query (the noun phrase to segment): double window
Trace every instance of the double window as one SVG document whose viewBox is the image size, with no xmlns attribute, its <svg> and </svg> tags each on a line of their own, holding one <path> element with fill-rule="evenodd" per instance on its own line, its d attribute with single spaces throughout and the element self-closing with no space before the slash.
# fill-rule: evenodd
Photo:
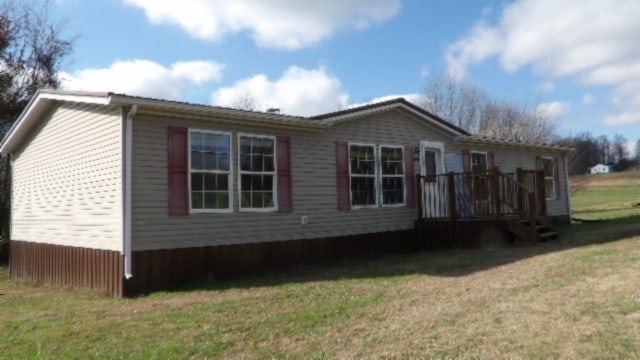
<svg viewBox="0 0 640 360">
<path fill-rule="evenodd" d="M 232 191 L 233 183 L 231 141 L 232 137 L 230 133 L 199 130 L 189 130 L 189 146 L 190 206 L 191 212 L 231 212 L 233 208 L 232 201 Z M 240 210 L 268 211 L 276 209 L 275 191 L 276 187 L 276 154 L 275 137 L 238 134 L 238 189 Z"/>
<path fill-rule="evenodd" d="M 383 206 L 397 206 L 405 204 L 405 186 L 404 153 L 402 147 L 392 146 L 361 144 L 349 144 L 349 151 L 351 206 L 356 207 L 376 207 L 379 203 Z"/>
</svg>

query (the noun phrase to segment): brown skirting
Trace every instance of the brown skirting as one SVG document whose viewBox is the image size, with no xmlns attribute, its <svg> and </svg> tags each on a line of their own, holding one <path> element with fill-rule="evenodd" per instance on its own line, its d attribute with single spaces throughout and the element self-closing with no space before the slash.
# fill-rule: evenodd
<svg viewBox="0 0 640 360">
<path fill-rule="evenodd" d="M 155 289 L 174 287 L 185 283 L 228 278 L 285 269 L 303 265 L 328 263 L 337 259 L 370 253 L 408 252 L 417 250 L 413 229 L 398 231 L 316 239 L 309 239 L 190 248 L 138 251 L 132 253 L 132 266 L 133 278 L 125 281 L 125 294 L 130 295 Z"/>
<path fill-rule="evenodd" d="M 417 240 L 420 248 L 424 250 L 453 248 L 480 247 L 487 244 L 493 244 L 507 242 L 504 220 L 466 220 L 452 221 L 448 220 L 438 221 L 416 221 Z"/>
<path fill-rule="evenodd" d="M 563 226 L 570 225 L 571 223 L 571 219 L 569 215 L 557 215 L 555 216 L 547 216 L 546 219 L 554 226 Z"/>
<path fill-rule="evenodd" d="M 21 279 L 41 285 L 49 284 L 56 285 L 89 288 L 115 296 L 123 296 L 123 258 L 120 252 L 114 251 L 83 248 L 12 240 L 10 244 L 9 270 L 11 277 Z"/>
</svg>

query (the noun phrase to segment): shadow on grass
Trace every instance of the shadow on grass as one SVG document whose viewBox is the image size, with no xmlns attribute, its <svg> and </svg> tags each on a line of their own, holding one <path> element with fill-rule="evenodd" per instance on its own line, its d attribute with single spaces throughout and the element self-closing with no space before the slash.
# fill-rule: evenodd
<svg viewBox="0 0 640 360">
<path fill-rule="evenodd" d="M 440 250 L 405 254 L 383 255 L 373 255 L 341 260 L 329 265 L 307 266 L 285 271 L 269 273 L 259 276 L 247 276 L 236 279 L 204 283 L 191 284 L 167 291 L 217 290 L 281 285 L 285 284 L 350 279 L 411 276 L 420 274 L 447 277 L 464 276 L 529 258 L 563 250 L 615 241 L 633 236 L 640 235 L 640 215 L 631 217 L 588 223 L 578 223 L 558 229 L 561 236 L 557 239 L 527 247 L 503 247 L 497 246 L 486 248 Z"/>
</svg>

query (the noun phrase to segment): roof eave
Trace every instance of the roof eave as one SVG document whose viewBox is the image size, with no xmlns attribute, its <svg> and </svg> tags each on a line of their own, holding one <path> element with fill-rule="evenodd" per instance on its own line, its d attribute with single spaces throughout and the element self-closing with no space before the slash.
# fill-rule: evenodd
<svg viewBox="0 0 640 360">
<path fill-rule="evenodd" d="M 111 94 L 111 105 L 116 106 L 130 106 L 134 104 L 138 106 L 138 113 L 143 113 L 163 115 L 178 114 L 202 119 L 206 119 L 212 116 L 217 116 L 217 120 L 233 122 L 237 124 L 258 125 L 269 127 L 286 128 L 302 130 L 320 131 L 326 128 L 326 125 L 301 117 L 266 113 L 209 106 L 135 97 L 115 94 Z"/>
<path fill-rule="evenodd" d="M 541 150 L 557 152 L 571 152 L 575 150 L 573 148 L 556 145 L 544 144 L 538 144 L 522 142 L 518 142 L 494 139 L 486 139 L 473 136 L 460 136 L 454 139 L 454 142 L 459 144 L 480 145 L 491 146 L 496 147 L 518 149 Z"/>
</svg>

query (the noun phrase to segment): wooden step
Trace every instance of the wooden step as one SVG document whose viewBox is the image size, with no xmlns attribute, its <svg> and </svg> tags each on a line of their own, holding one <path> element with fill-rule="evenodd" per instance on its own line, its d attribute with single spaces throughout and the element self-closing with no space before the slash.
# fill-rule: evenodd
<svg viewBox="0 0 640 360">
<path fill-rule="evenodd" d="M 532 225 L 530 219 L 522 219 L 515 221 L 511 221 L 507 223 L 507 231 L 511 233 L 513 236 L 518 238 L 520 243 L 531 244 L 535 242 L 545 242 L 550 239 L 554 239 L 558 237 L 558 233 L 556 229 L 548 223 L 538 220 Z"/>
<path fill-rule="evenodd" d="M 538 238 L 543 242 L 550 239 L 555 239 L 558 237 L 558 233 L 554 231 L 550 231 L 546 232 L 538 233 Z"/>
</svg>

